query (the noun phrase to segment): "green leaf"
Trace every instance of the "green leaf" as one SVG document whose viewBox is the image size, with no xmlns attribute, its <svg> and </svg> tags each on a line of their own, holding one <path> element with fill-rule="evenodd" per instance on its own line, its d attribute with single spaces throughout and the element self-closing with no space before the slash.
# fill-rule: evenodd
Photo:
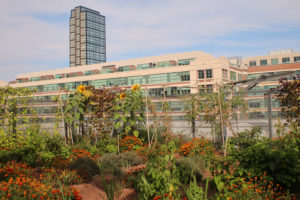
<svg viewBox="0 0 300 200">
<path fill-rule="evenodd" d="M 134 132 L 133 130 L 133 135 L 136 137 L 140 136 L 139 135 L 139 131 L 135 130 Z"/>
<path fill-rule="evenodd" d="M 80 118 L 80 113 L 75 113 L 74 118 L 75 116 L 75 119 L 79 120 Z"/>
<path fill-rule="evenodd" d="M 270 161 L 269 166 L 272 171 L 274 171 L 274 170 L 276 166 L 277 165 L 273 162 L 271 162 Z"/>
<path fill-rule="evenodd" d="M 71 104 L 73 107 L 77 107 L 78 105 L 77 101 L 73 100 L 72 99 Z"/>
<path fill-rule="evenodd" d="M 132 129 L 131 128 L 130 126 L 126 126 L 125 129 L 126 132 L 128 132 Z"/>
<path fill-rule="evenodd" d="M 120 114 L 118 113 L 114 113 L 114 120 L 115 120 L 120 118 Z"/>
<path fill-rule="evenodd" d="M 118 122 L 113 126 L 117 129 L 121 127 L 121 123 L 119 122 Z"/>
<path fill-rule="evenodd" d="M 84 114 L 84 111 L 82 107 L 79 107 L 78 111 L 82 114 Z"/>
</svg>

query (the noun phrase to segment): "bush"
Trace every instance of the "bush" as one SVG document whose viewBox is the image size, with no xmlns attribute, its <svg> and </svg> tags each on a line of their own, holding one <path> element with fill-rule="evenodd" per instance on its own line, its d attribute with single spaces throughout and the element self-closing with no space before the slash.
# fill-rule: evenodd
<svg viewBox="0 0 300 200">
<path fill-rule="evenodd" d="M 194 158 L 178 158 L 175 163 L 177 167 L 179 176 L 179 179 L 181 183 L 187 184 L 193 180 L 193 176 L 194 177 L 198 180 L 201 181 L 202 178 L 204 173 L 205 167 L 205 162 Z"/>
<path fill-rule="evenodd" d="M 102 137 L 104 138 L 102 138 L 96 143 L 96 147 L 97 149 L 99 154 L 102 155 L 106 153 L 117 153 L 118 150 L 117 141 L 115 138 Z"/>
<path fill-rule="evenodd" d="M 123 138 L 120 142 L 120 149 L 122 152 L 131 151 L 133 150 L 134 151 L 140 148 L 143 144 L 142 140 L 134 136 L 127 136 Z"/>
<path fill-rule="evenodd" d="M 89 158 L 84 158 L 82 157 L 72 161 L 69 166 L 69 169 L 74 170 L 76 170 L 79 175 L 84 178 L 88 180 L 92 177 L 98 174 L 100 174 L 100 172 L 98 164 L 93 160 Z"/>
<path fill-rule="evenodd" d="M 137 156 L 137 154 L 133 152 L 125 152 L 118 155 L 112 153 L 104 154 L 100 161 L 100 165 L 101 173 L 108 174 L 112 174 L 120 176 L 124 174 L 123 173 L 122 169 L 141 164 L 143 163 L 143 159 Z"/>
<path fill-rule="evenodd" d="M 291 132 L 285 136 L 271 139 L 262 139 L 253 144 L 245 148 L 238 151 L 232 151 L 229 155 L 240 162 L 240 166 L 258 175 L 267 172 L 269 176 L 273 177 L 275 182 L 283 186 L 291 187 L 296 185 L 300 183 L 300 138 L 299 132 Z"/>
<path fill-rule="evenodd" d="M 164 196 L 168 196 L 168 198 L 172 199 L 179 199 L 180 195 L 180 191 L 178 187 L 180 184 L 178 177 L 177 169 L 174 163 L 174 158 L 173 154 L 169 154 L 162 156 L 158 156 L 156 162 L 148 163 L 146 168 L 145 168 L 144 172 L 138 174 L 136 181 L 136 190 L 138 194 L 139 199 L 146 199 L 144 200 L 153 199 L 160 199 Z"/>
<path fill-rule="evenodd" d="M 236 151 L 242 150 L 250 146 L 255 144 L 259 139 L 262 133 L 262 128 L 260 127 L 254 127 L 250 130 L 246 130 L 242 132 L 236 133 L 236 136 L 229 139 L 228 144 L 229 142 L 229 145 L 232 149 L 229 150 Z"/>
<path fill-rule="evenodd" d="M 33 147 L 18 147 L 20 148 L 16 148 L 9 150 L 0 150 L 0 162 L 16 161 L 21 162 L 19 161 L 23 161 L 27 163 L 31 166 L 35 166 L 39 164 L 41 164 L 36 161 L 41 161 L 40 158 L 40 157 L 36 151 Z"/>
</svg>

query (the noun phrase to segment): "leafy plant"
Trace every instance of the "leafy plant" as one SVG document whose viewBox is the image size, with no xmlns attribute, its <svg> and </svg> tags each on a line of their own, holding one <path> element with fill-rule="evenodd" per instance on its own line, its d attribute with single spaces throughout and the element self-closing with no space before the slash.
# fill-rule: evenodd
<svg viewBox="0 0 300 200">
<path fill-rule="evenodd" d="M 175 164 L 174 155 L 173 156 L 174 151 L 173 148 L 174 144 L 172 144 L 167 148 L 173 153 L 162 155 L 164 156 L 158 156 L 155 162 L 148 163 L 146 168 L 144 172 L 139 174 L 136 181 L 136 188 L 139 195 L 139 199 L 151 199 L 163 195 L 167 194 L 168 197 L 177 198 L 180 196 L 179 187 L 179 181 L 178 177 L 177 168 Z"/>
<path fill-rule="evenodd" d="M 116 103 L 114 107 L 114 120 L 116 120 L 115 127 L 116 129 L 120 129 L 119 133 L 126 133 L 137 136 L 138 138 L 139 131 L 137 131 L 141 128 L 145 121 L 145 108 L 143 99 L 144 99 L 142 94 L 140 90 L 140 86 L 138 85 L 133 85 L 131 89 L 124 92 L 120 93 L 120 98 L 116 98 Z"/>
<path fill-rule="evenodd" d="M 95 175 L 98 175 L 100 172 L 98 165 L 95 161 L 89 158 L 79 158 L 77 159 L 72 161 L 69 166 L 69 169 L 74 170 L 76 170 L 78 174 L 82 177 L 83 177 L 88 180 Z"/>
<path fill-rule="evenodd" d="M 193 180 L 193 178 L 197 179 L 197 180 L 201 181 L 202 178 L 205 170 L 205 162 L 202 160 L 197 159 L 192 157 L 188 158 L 183 157 L 176 160 L 175 163 L 178 170 L 179 178 L 180 182 L 184 184 L 187 184 Z"/>
</svg>

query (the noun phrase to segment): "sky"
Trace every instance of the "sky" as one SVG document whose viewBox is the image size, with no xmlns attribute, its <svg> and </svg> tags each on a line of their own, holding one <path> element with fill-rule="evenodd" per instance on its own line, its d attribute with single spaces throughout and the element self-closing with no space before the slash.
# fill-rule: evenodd
<svg viewBox="0 0 300 200">
<path fill-rule="evenodd" d="M 81 5 L 98 11 L 106 17 L 106 28 L 107 62 L 119 60 L 199 50 L 209 53 L 216 57 L 225 56 L 241 56 L 245 57 L 261 55 L 266 55 L 270 50 L 287 49 L 293 48 L 295 52 L 300 50 L 300 0 L 158 0 L 86 0 L 82 1 L 60 0 L 2 0 L 0 16 L 0 80 L 6 81 L 15 80 L 17 74 L 48 70 L 69 67 L 69 23 L 70 11 L 77 6 Z"/>
</svg>

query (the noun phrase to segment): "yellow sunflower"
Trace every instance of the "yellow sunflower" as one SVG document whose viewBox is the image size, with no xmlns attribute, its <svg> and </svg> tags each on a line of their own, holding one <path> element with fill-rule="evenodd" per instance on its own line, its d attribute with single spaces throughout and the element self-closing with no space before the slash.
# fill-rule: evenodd
<svg viewBox="0 0 300 200">
<path fill-rule="evenodd" d="M 121 93 L 120 95 L 120 99 L 123 100 L 126 96 L 126 94 L 125 93 Z"/>
<path fill-rule="evenodd" d="M 138 91 L 140 89 L 140 85 L 134 84 L 136 85 L 133 85 L 131 89 L 134 91 Z"/>
<path fill-rule="evenodd" d="M 85 86 L 83 85 L 79 85 L 81 86 L 78 86 L 77 90 L 81 93 L 85 91 Z"/>
</svg>

